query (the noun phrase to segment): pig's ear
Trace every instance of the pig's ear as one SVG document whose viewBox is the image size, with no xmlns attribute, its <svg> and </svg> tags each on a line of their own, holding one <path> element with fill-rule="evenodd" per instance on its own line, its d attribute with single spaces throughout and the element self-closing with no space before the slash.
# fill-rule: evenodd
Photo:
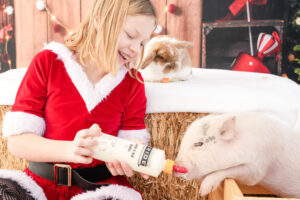
<svg viewBox="0 0 300 200">
<path fill-rule="evenodd" d="M 235 125 L 236 121 L 236 117 L 234 116 L 232 117 L 231 117 L 225 120 L 221 127 L 219 131 L 220 131 L 219 133 L 221 138 L 228 141 L 234 138 L 237 133 L 236 127 Z"/>
</svg>

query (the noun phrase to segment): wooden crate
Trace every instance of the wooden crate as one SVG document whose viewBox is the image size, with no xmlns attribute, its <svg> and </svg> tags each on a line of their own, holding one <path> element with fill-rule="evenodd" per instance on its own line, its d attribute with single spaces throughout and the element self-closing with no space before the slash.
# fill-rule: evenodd
<svg viewBox="0 0 300 200">
<path fill-rule="evenodd" d="M 292 198 L 282 198 L 278 197 L 268 190 L 260 186 L 251 186 L 239 185 L 235 180 L 231 179 L 226 179 L 221 186 L 217 188 L 217 190 L 209 194 L 209 200 L 300 200 L 300 199 Z"/>
</svg>

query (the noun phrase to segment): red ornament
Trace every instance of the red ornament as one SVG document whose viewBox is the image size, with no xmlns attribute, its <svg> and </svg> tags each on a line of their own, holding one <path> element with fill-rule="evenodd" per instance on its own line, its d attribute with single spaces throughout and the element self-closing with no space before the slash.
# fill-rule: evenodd
<svg viewBox="0 0 300 200">
<path fill-rule="evenodd" d="M 258 53 L 256 57 L 260 59 L 261 60 L 266 56 L 276 53 L 276 60 L 278 63 L 278 59 L 281 47 L 281 41 L 279 36 L 277 32 L 275 31 L 271 34 L 273 35 L 262 33 L 260 33 L 258 39 Z"/>
<path fill-rule="evenodd" d="M 168 12 L 174 14 L 175 13 L 177 8 L 176 5 L 172 4 L 169 4 L 168 8 Z"/>
<path fill-rule="evenodd" d="M 239 55 L 233 63 L 232 66 L 232 70 L 237 71 L 255 72 L 262 73 L 270 73 L 269 69 L 263 64 L 261 60 L 255 57 L 248 54 L 248 53 L 243 52 L 239 54 Z"/>
<path fill-rule="evenodd" d="M 54 24 L 53 27 L 54 32 L 57 33 L 64 31 L 64 28 L 59 24 Z"/>
</svg>

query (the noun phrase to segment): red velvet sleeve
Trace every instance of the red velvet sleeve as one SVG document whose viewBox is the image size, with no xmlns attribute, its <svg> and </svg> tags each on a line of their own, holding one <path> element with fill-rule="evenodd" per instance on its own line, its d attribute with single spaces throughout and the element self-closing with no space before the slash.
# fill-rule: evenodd
<svg viewBox="0 0 300 200">
<path fill-rule="evenodd" d="M 23 134 L 21 133 L 29 132 L 34 133 L 38 135 L 43 135 L 45 130 L 44 109 L 45 104 L 47 96 L 47 91 L 48 71 L 50 64 L 50 56 L 49 51 L 45 50 L 36 55 L 33 59 L 22 81 L 18 90 L 14 104 L 11 111 L 6 114 L 3 121 L 3 135 L 5 136 Z"/>
</svg>

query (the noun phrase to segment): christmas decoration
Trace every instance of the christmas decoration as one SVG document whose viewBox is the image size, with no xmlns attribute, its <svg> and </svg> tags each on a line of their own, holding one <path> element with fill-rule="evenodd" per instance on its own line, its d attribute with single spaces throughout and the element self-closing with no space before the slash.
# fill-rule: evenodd
<svg viewBox="0 0 300 200">
<path fill-rule="evenodd" d="M 168 8 L 168 12 L 174 14 L 176 11 L 176 5 L 172 4 L 169 4 Z"/>
<path fill-rule="evenodd" d="M 300 17 L 297 17 L 297 19 L 295 21 L 297 25 L 300 25 Z"/>
<path fill-rule="evenodd" d="M 239 71 L 253 72 L 266 73 L 270 73 L 270 72 L 266 66 L 261 62 L 261 60 L 248 54 L 248 53 L 243 52 L 239 54 L 235 61 L 234 61 L 232 66 L 232 70 Z"/>
<path fill-rule="evenodd" d="M 290 10 L 288 19 L 287 23 L 286 44 L 286 57 L 284 54 L 284 61 L 286 61 L 286 64 L 283 69 L 283 73 L 286 73 L 289 78 L 299 83 L 300 83 L 300 36 L 299 38 L 300 32 L 300 1 L 298 0 L 288 0 L 288 5 Z"/>
<path fill-rule="evenodd" d="M 275 31 L 271 34 L 273 35 L 262 33 L 260 33 L 258 38 L 257 45 L 258 51 L 257 58 L 259 58 L 261 60 L 266 56 L 276 53 L 276 60 L 278 63 L 278 58 L 280 51 L 281 47 L 281 43 L 280 38 L 277 32 Z"/>
<path fill-rule="evenodd" d="M 14 10 L 12 6 L 7 6 L 5 10 L 5 11 L 7 14 L 8 15 L 12 15 Z"/>
<path fill-rule="evenodd" d="M 70 33 L 71 31 L 62 23 L 57 19 L 55 15 L 54 16 L 48 7 L 47 7 L 46 3 L 42 0 L 37 0 L 36 3 L 36 8 L 41 11 L 43 11 L 45 10 L 50 18 L 51 21 L 53 25 L 53 31 L 56 33 L 60 33 L 61 35 L 65 35 Z"/>
<path fill-rule="evenodd" d="M 176 13 L 178 9 L 178 7 L 174 4 L 170 4 L 164 8 L 164 13 L 162 13 L 160 18 L 158 19 L 158 23 L 160 22 L 162 18 L 165 18 L 165 15 L 167 12 L 171 14 L 176 14 L 176 15 L 179 13 Z M 162 33 L 164 29 L 165 28 L 161 25 L 159 23 L 156 27 L 155 31 L 154 29 L 154 34 L 156 34 L 157 35 Z"/>
<path fill-rule="evenodd" d="M 42 0 L 37 0 L 36 2 L 36 6 L 38 10 L 42 11 L 45 10 L 45 6 L 46 8 L 44 1 Z"/>
<path fill-rule="evenodd" d="M 59 33 L 59 32 L 64 33 L 65 31 L 64 27 L 59 24 L 54 24 L 53 27 L 54 32 Z"/>
<path fill-rule="evenodd" d="M 219 22 L 225 22 L 230 20 L 237 16 L 241 13 L 243 12 L 247 12 L 246 6 L 248 2 L 249 6 L 249 10 L 250 10 L 249 14 L 251 19 L 250 21 L 252 21 L 252 6 L 255 5 L 263 5 L 267 4 L 267 0 L 234 0 L 232 4 L 229 6 L 229 10 L 230 12 L 223 18 L 216 21 Z M 248 14 L 244 16 L 246 17 L 247 16 Z"/>
<path fill-rule="evenodd" d="M 6 38 L 8 40 L 12 38 L 12 36 L 8 33 L 11 32 L 13 29 L 12 24 L 9 24 L 0 29 L 0 42 L 3 43 Z"/>
<path fill-rule="evenodd" d="M 252 56 L 244 52 L 240 53 L 236 60 L 234 62 L 232 66 L 232 70 L 241 71 L 255 72 L 264 73 L 270 73 L 269 69 L 262 63 L 263 58 L 274 53 L 276 53 L 276 61 L 278 61 L 278 56 L 280 52 L 281 46 L 281 42 L 277 32 L 275 31 L 271 34 L 273 35 L 262 33 L 260 33 L 258 38 L 257 45 L 257 50 L 258 52 L 256 56 Z"/>
<path fill-rule="evenodd" d="M 10 69 L 15 68 L 15 57 L 14 26 L 14 13 L 13 0 L 1 0 L 0 3 L 0 11 L 1 15 L 0 20 L 0 73 L 6 71 Z"/>
<path fill-rule="evenodd" d="M 158 34 L 162 33 L 163 29 L 163 27 L 162 26 L 158 24 L 155 29 L 154 32 L 154 33 Z"/>
</svg>

